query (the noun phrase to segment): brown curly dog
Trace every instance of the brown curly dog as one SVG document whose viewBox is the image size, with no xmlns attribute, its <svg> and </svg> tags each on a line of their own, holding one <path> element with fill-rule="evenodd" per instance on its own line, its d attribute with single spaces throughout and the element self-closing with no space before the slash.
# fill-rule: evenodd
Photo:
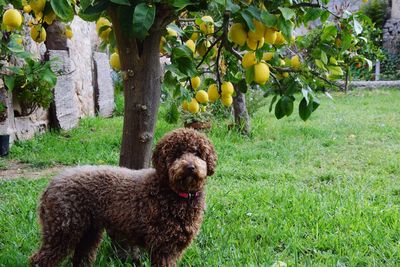
<svg viewBox="0 0 400 267">
<path fill-rule="evenodd" d="M 57 266 L 65 257 L 73 252 L 73 266 L 92 266 L 95 260 L 97 247 L 101 241 L 104 228 L 113 241 L 124 247 L 140 247 L 149 252 L 152 266 L 175 266 L 177 261 L 199 231 L 205 206 L 205 198 L 204 189 L 206 178 L 214 173 L 217 157 L 212 143 L 202 134 L 190 129 L 178 129 L 165 135 L 158 143 L 152 157 L 154 169 L 131 170 L 124 168 L 105 166 L 87 166 L 70 169 L 52 180 L 42 195 L 39 210 L 40 221 L 42 230 L 42 243 L 39 251 L 30 257 L 30 265 L 44 267 Z"/>
</svg>

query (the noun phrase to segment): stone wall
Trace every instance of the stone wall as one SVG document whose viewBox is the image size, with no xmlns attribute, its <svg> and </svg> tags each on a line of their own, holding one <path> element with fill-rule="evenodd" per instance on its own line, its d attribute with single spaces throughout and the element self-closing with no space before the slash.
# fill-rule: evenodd
<svg viewBox="0 0 400 267">
<path fill-rule="evenodd" d="M 0 134 L 10 134 L 11 141 L 28 139 L 33 137 L 35 134 L 43 132 L 49 128 L 50 123 L 66 130 L 70 129 L 76 126 L 80 118 L 87 116 L 92 116 L 97 115 L 107 117 L 112 115 L 114 108 L 114 90 L 111 78 L 111 69 L 108 62 L 108 55 L 96 51 L 100 42 L 97 37 L 94 23 L 88 23 L 76 17 L 71 26 L 75 36 L 67 42 L 67 50 L 48 50 L 48 54 L 51 59 L 57 59 L 54 64 L 53 69 L 61 70 L 63 74 L 58 77 L 58 81 L 54 91 L 54 101 L 49 110 L 39 109 L 29 116 L 23 117 L 18 117 L 14 116 L 14 110 L 18 108 L 18 103 L 14 103 L 11 95 L 4 88 L 4 83 L 0 80 L 0 94 L 5 97 L 5 101 L 7 105 L 7 119 L 0 123 Z M 29 28 L 25 28 L 25 34 L 24 43 L 26 50 L 36 54 L 39 58 L 43 58 L 47 49 L 44 44 L 36 44 L 29 36 Z M 98 85 L 97 77 L 101 77 L 101 94 L 97 97 L 97 101 L 101 101 L 102 113 L 95 109 L 100 104 L 95 102 L 95 85 Z M 94 68 L 95 54 L 103 59 L 101 62 L 101 67 Z"/>
<path fill-rule="evenodd" d="M 384 28 L 383 29 L 383 38 L 384 42 L 383 45 L 386 50 L 392 55 L 396 55 L 400 54 L 400 0 L 392 0 L 390 9 L 391 7 L 390 17 L 385 24 Z"/>
</svg>

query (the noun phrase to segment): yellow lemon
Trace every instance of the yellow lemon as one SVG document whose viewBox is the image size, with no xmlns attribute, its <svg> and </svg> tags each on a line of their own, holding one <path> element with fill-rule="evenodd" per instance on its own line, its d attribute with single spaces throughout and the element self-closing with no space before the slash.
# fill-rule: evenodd
<svg viewBox="0 0 400 267">
<path fill-rule="evenodd" d="M 228 82 L 226 81 L 222 83 L 221 89 L 221 93 L 222 97 L 226 96 L 227 95 L 232 95 L 234 92 L 234 88 L 231 82 Z"/>
<path fill-rule="evenodd" d="M 263 39 L 264 37 L 265 26 L 259 21 L 253 19 L 253 22 L 255 27 L 255 31 L 249 30 L 248 35 L 249 38 L 256 40 L 261 41 L 262 37 Z"/>
<path fill-rule="evenodd" d="M 231 95 L 224 95 L 226 96 L 222 96 L 221 101 L 224 106 L 227 107 L 231 106 L 233 102 L 233 99 Z"/>
<path fill-rule="evenodd" d="M 275 42 L 277 37 L 277 33 L 275 29 L 271 28 L 266 28 L 265 31 L 264 36 L 265 42 L 271 45 L 273 45 Z"/>
<path fill-rule="evenodd" d="M 263 55 L 262 60 L 267 61 L 271 60 L 274 56 L 274 52 L 267 52 L 263 53 Z"/>
<path fill-rule="evenodd" d="M 185 42 L 187 43 L 185 43 L 188 48 L 194 53 L 195 53 L 195 44 L 193 40 L 190 39 Z"/>
<path fill-rule="evenodd" d="M 68 39 L 72 39 L 73 35 L 73 32 L 71 28 L 69 27 L 67 27 L 66 30 L 65 34 Z"/>
<path fill-rule="evenodd" d="M 182 103 L 182 109 L 186 111 L 188 111 L 188 104 L 186 100 L 185 99 Z"/>
<path fill-rule="evenodd" d="M 192 113 L 198 113 L 200 108 L 199 104 L 198 103 L 195 98 L 192 98 L 191 102 L 188 105 L 188 110 Z"/>
<path fill-rule="evenodd" d="M 31 0 L 29 3 L 33 11 L 38 12 L 36 13 L 43 11 L 45 7 L 46 3 L 46 0 Z"/>
<path fill-rule="evenodd" d="M 196 94 L 196 96 L 195 97 L 198 102 L 202 104 L 206 104 L 209 100 L 209 96 L 208 96 L 207 92 L 206 92 L 203 90 L 199 90 Z"/>
<path fill-rule="evenodd" d="M 23 11 L 26 13 L 30 13 L 32 10 L 31 6 L 30 5 L 26 5 L 23 7 Z"/>
<path fill-rule="evenodd" d="M 121 68 L 120 59 L 119 54 L 114 52 L 110 57 L 110 65 L 114 70 L 119 71 Z"/>
<path fill-rule="evenodd" d="M 45 15 L 44 17 L 44 21 L 49 25 L 51 25 L 56 18 L 57 17 L 55 13 L 52 10 L 51 12 Z"/>
<path fill-rule="evenodd" d="M 107 18 L 101 17 L 100 17 L 96 23 L 96 30 L 100 38 L 104 41 L 108 40 L 110 32 L 111 32 L 111 23 Z M 101 29 L 101 33 L 100 31 Z"/>
<path fill-rule="evenodd" d="M 200 87 L 201 81 L 200 77 L 198 76 L 194 77 L 192 77 L 191 80 L 191 84 L 193 89 L 196 90 Z"/>
<path fill-rule="evenodd" d="M 219 94 L 218 89 L 216 84 L 211 84 L 208 89 L 207 94 L 208 92 L 209 100 L 210 102 L 214 102 L 219 99 L 220 95 Z"/>
<path fill-rule="evenodd" d="M 170 28 L 167 28 L 168 36 L 173 37 L 178 37 L 178 33 L 174 30 Z"/>
<path fill-rule="evenodd" d="M 3 23 L 7 26 L 13 28 L 19 27 L 22 23 L 22 17 L 19 11 L 15 9 L 10 9 L 6 11 L 5 12 L 3 15 Z"/>
<path fill-rule="evenodd" d="M 244 68 L 248 68 L 256 64 L 256 56 L 254 52 L 248 52 L 243 56 L 242 61 L 242 65 Z"/>
<path fill-rule="evenodd" d="M 286 43 L 286 41 L 282 33 L 281 32 L 277 32 L 277 36 L 275 42 L 275 44 L 279 46 L 280 45 L 282 45 Z"/>
<path fill-rule="evenodd" d="M 198 45 L 196 49 L 197 49 L 197 53 L 201 56 L 204 56 L 208 49 L 211 45 L 212 44 L 208 41 L 204 41 L 206 40 L 203 41 Z"/>
<path fill-rule="evenodd" d="M 229 37 L 232 42 L 240 46 L 242 46 L 246 43 L 247 39 L 247 33 L 245 28 L 243 24 L 239 23 L 234 23 L 236 24 L 233 24 L 229 31 Z"/>
<path fill-rule="evenodd" d="M 296 56 L 291 57 L 290 63 L 291 61 L 291 66 L 296 69 L 298 69 L 299 68 L 301 64 L 300 59 L 298 55 L 294 55 Z"/>
<path fill-rule="evenodd" d="M 247 46 L 252 50 L 256 50 L 262 47 L 263 47 L 264 43 L 264 37 L 262 37 L 261 40 L 257 40 L 250 38 L 247 39 Z"/>
<path fill-rule="evenodd" d="M 38 43 L 41 43 L 45 41 L 46 39 L 47 34 L 46 31 L 42 25 L 36 25 L 31 28 L 31 30 L 30 35 L 33 40 Z"/>
<path fill-rule="evenodd" d="M 199 35 L 197 32 L 196 32 L 192 33 L 192 34 L 190 38 L 191 40 L 196 41 L 198 39 Z"/>
<path fill-rule="evenodd" d="M 214 22 L 212 17 L 208 16 L 203 16 L 202 19 L 203 22 L 200 25 L 200 30 L 205 34 L 210 34 L 214 33 Z"/>
<path fill-rule="evenodd" d="M 262 85 L 266 83 L 268 80 L 270 75 L 270 71 L 268 66 L 266 63 L 260 62 L 261 63 L 257 63 L 254 67 L 254 82 L 255 82 Z"/>
</svg>

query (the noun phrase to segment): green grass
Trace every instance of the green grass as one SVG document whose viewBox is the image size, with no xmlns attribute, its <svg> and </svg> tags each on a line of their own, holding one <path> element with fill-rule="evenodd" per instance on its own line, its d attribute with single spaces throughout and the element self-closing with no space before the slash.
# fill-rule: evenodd
<svg viewBox="0 0 400 267">
<path fill-rule="evenodd" d="M 383 90 L 371 92 L 354 92 L 347 96 L 335 95 L 335 102 L 324 98 L 321 106 L 305 124 L 297 115 L 278 121 L 264 108 L 258 111 L 252 121 L 253 132 L 251 137 L 243 137 L 228 129 L 225 122 L 215 123 L 213 129 L 208 134 L 215 144 L 219 158 L 216 174 L 210 178 L 207 190 L 207 208 L 200 235 L 186 252 L 180 266 L 269 266 L 277 260 L 284 261 L 290 266 L 400 266 L 400 148 L 400 91 Z M 33 140 L 16 144 L 11 151 L 11 158 L 41 166 L 56 164 L 117 164 L 122 122 L 121 118 L 105 119 L 83 119 L 80 127 L 69 132 L 60 134 L 48 133 Z M 38 197 L 48 179 L 0 181 L 0 266 L 25 266 L 29 254 L 38 247 L 39 233 L 35 209 Z M 96 266 L 128 266 L 115 260 L 107 239 L 100 248 Z M 165 132 L 177 126 L 165 124 L 161 119 L 157 126 L 156 139 L 160 138 Z"/>
</svg>

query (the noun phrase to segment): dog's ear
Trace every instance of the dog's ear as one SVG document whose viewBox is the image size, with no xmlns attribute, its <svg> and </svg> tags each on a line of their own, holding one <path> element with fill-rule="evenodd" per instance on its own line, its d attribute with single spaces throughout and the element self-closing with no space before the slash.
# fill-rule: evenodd
<svg viewBox="0 0 400 267">
<path fill-rule="evenodd" d="M 153 152 L 152 158 L 153 166 L 159 174 L 166 173 L 167 168 L 166 164 L 165 151 L 166 150 L 165 145 L 166 145 L 165 142 L 159 142 L 156 146 Z"/>
<path fill-rule="evenodd" d="M 203 152 L 205 155 L 204 159 L 205 158 L 207 165 L 207 176 L 211 176 L 214 174 L 216 166 L 217 160 L 217 155 L 214 147 L 212 143 L 207 139 L 205 139 L 203 143 Z"/>
</svg>

